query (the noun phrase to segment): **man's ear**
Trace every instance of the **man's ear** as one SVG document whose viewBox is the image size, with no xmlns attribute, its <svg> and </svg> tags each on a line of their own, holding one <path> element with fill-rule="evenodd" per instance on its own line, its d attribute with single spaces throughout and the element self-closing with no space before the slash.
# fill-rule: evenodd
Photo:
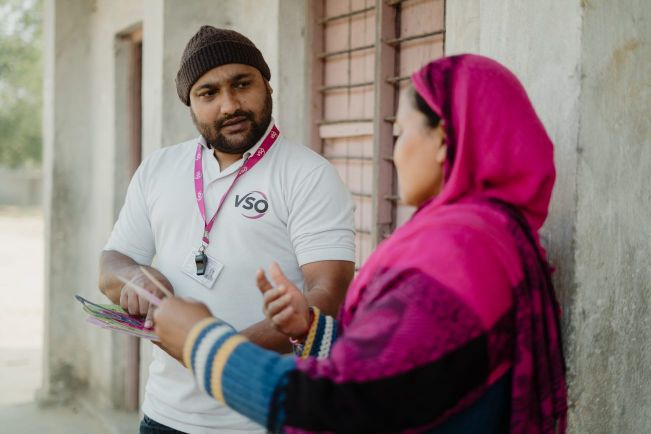
<svg viewBox="0 0 651 434">
<path fill-rule="evenodd" d="M 265 83 L 268 90 L 270 94 L 273 94 L 273 89 L 270 84 L 269 81 L 265 80 Z"/>
</svg>

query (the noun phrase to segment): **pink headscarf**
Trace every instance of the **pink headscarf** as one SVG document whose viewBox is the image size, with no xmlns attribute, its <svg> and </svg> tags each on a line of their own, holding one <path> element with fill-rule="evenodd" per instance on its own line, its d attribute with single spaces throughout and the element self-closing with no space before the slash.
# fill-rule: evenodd
<svg viewBox="0 0 651 434">
<path fill-rule="evenodd" d="M 546 219 L 555 176 L 553 156 L 553 145 L 533 108 L 523 87 L 512 73 L 494 60 L 476 55 L 464 55 L 444 58 L 430 63 L 412 75 L 412 82 L 416 90 L 443 120 L 447 134 L 448 160 L 445 169 L 445 185 L 443 191 L 435 200 L 437 205 L 449 204 L 461 199 L 470 197 L 495 198 L 510 204 L 524 214 L 535 235 Z"/>
</svg>

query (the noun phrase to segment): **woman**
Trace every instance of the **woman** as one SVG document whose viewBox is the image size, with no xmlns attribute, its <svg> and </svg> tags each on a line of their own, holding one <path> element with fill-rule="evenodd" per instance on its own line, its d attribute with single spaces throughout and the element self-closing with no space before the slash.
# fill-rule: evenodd
<svg viewBox="0 0 651 434">
<path fill-rule="evenodd" d="M 264 294 L 265 314 L 282 331 L 296 339 L 301 358 L 281 356 L 254 346 L 198 304 L 167 298 L 156 313 L 156 329 L 166 349 L 180 357 L 209 394 L 274 432 L 331 431 L 337 432 L 546 433 L 565 432 L 566 390 L 558 320 L 558 308 L 538 232 L 546 217 L 554 180 L 553 147 L 519 82 L 505 67 L 481 56 L 467 55 L 437 59 L 412 76 L 413 89 L 402 93 L 396 123 L 400 131 L 394 154 L 402 200 L 419 210 L 369 257 L 350 288 L 337 321 L 308 308 L 302 296 L 274 264 L 271 270 L 275 288 L 259 273 L 257 282 Z"/>
</svg>

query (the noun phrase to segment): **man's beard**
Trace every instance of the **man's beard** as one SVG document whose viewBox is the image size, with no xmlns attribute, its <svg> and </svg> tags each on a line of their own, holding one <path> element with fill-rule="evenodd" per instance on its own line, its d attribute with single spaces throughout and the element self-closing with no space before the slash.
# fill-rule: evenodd
<svg viewBox="0 0 651 434">
<path fill-rule="evenodd" d="M 255 115 L 252 111 L 238 110 L 212 123 L 203 123 L 198 121 L 192 109 L 191 112 L 192 119 L 197 129 L 205 139 L 208 146 L 221 152 L 228 154 L 242 154 L 251 148 L 261 139 L 265 132 L 271 121 L 272 109 L 272 102 L 271 93 L 267 92 L 263 108 L 257 121 Z M 241 139 L 229 139 L 219 132 L 225 122 L 238 117 L 245 117 L 250 123 L 250 127 L 248 133 Z"/>
</svg>

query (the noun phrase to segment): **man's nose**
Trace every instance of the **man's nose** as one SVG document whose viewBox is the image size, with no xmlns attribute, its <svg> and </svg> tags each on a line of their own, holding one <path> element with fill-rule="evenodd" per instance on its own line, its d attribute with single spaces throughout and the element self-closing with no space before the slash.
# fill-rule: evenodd
<svg viewBox="0 0 651 434">
<path fill-rule="evenodd" d="M 240 103 L 238 99 L 234 93 L 230 91 L 226 91 L 222 93 L 221 110 L 221 115 L 229 115 L 234 113 L 240 109 Z"/>
</svg>

